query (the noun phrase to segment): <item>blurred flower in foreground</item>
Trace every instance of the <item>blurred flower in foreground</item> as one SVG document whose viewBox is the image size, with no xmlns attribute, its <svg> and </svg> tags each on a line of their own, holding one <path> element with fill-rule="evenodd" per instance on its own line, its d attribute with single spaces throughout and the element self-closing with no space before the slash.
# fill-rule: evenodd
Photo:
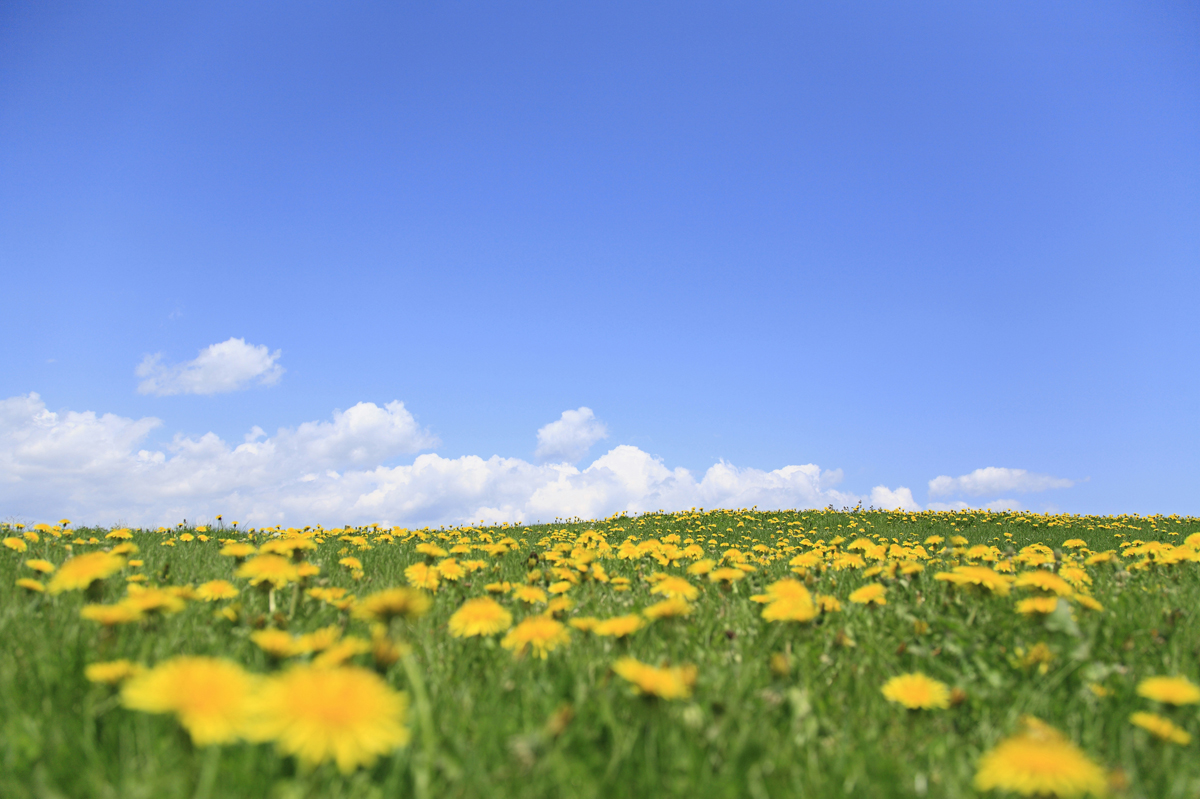
<svg viewBox="0 0 1200 799">
<path fill-rule="evenodd" d="M 63 563 L 48 585 L 48 591 L 55 594 L 68 590 L 85 590 L 94 582 L 104 579 L 122 569 L 126 564 L 125 558 L 104 552 L 95 552 L 74 557 Z"/>
<path fill-rule="evenodd" d="M 1100 796 L 1106 793 L 1107 782 L 1104 770 L 1054 728 L 1031 716 L 1024 716 L 1022 720 L 1022 730 L 982 755 L 973 785 L 980 791 L 999 789 L 1026 795 L 1072 797 L 1090 794 Z"/>
<path fill-rule="evenodd" d="M 154 713 L 173 713 L 189 733 L 197 746 L 225 743 L 240 737 L 247 719 L 247 700 L 254 690 L 256 680 L 231 661 L 216 658 L 181 656 L 166 661 L 126 682 L 122 690 L 122 702 L 128 708 Z"/>
<path fill-rule="evenodd" d="M 379 676 L 368 670 L 351 666 L 329 668 L 307 665 L 296 667 L 266 681 L 252 701 L 252 719 L 247 728 L 249 739 L 264 741 L 274 740 L 281 753 L 295 755 L 306 768 L 333 759 L 342 773 L 349 773 L 359 766 L 372 764 L 378 757 L 407 744 L 411 734 L 405 725 L 408 703 L 407 695 L 395 691 Z"/>
<path fill-rule="evenodd" d="M 452 636 L 463 637 L 490 635 L 508 629 L 512 623 L 512 615 L 498 603 L 489 597 L 467 600 L 449 619 L 449 628 Z"/>
<path fill-rule="evenodd" d="M 539 658 L 545 659 L 548 652 L 552 651 L 561 644 L 569 643 L 570 637 L 569 631 L 559 622 L 548 616 L 533 616 L 524 620 L 509 632 L 501 642 L 502 647 L 513 650 L 514 656 L 520 656 L 529 648 Z"/>
</svg>

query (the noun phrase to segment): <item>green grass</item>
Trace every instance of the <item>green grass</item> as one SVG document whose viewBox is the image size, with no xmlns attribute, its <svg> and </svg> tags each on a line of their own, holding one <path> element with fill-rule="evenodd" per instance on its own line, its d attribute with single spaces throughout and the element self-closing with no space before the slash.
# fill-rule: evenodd
<svg viewBox="0 0 1200 799">
<path fill-rule="evenodd" d="M 1200 794 L 1200 762 L 1194 747 L 1161 743 L 1127 722 L 1131 712 L 1154 708 L 1134 690 L 1147 675 L 1178 674 L 1200 682 L 1200 563 L 1127 571 L 1131 560 L 1088 567 L 1103 613 L 1077 611 L 1077 628 L 1020 616 L 1014 610 L 1017 592 L 1006 598 L 956 589 L 932 577 L 951 563 L 928 562 L 924 574 L 888 582 L 888 605 L 872 609 L 846 603 L 849 592 L 869 581 L 860 571 L 824 571 L 811 589 L 839 597 L 846 608 L 805 625 L 765 623 L 750 595 L 791 572 L 775 543 L 871 533 L 918 542 L 934 534 L 1015 549 L 1037 541 L 1054 548 L 1077 537 L 1097 552 L 1134 539 L 1178 544 L 1200 529 L 1200 519 L 1075 517 L 985 513 L 735 512 L 720 511 L 488 529 L 522 542 L 517 551 L 489 560 L 488 568 L 438 590 L 432 611 L 407 631 L 432 702 L 435 746 L 431 797 L 598 797 L 971 796 L 977 758 L 1014 729 L 1021 714 L 1034 714 L 1058 728 L 1126 785 L 1118 793 L 1132 797 L 1191 797 Z M 121 708 L 114 689 L 85 681 L 85 664 L 122 657 L 153 664 L 179 653 L 221 655 L 263 674 L 273 666 L 248 638 L 255 626 L 269 623 L 264 594 L 246 587 L 238 624 L 213 616 L 220 603 L 192 602 L 178 615 L 115 629 L 111 635 L 79 617 L 81 592 L 41 597 L 14 586 L 16 578 L 36 576 L 22 563 L 39 556 L 61 564 L 66 541 L 44 536 L 26 552 L 0 551 L 0 797 L 194 797 L 208 768 L 212 797 L 387 797 L 412 795 L 423 735 L 415 729 L 411 746 L 345 778 L 328 764 L 308 774 L 266 744 L 231 744 L 216 750 L 196 749 L 174 719 Z M 728 592 L 698 577 L 701 594 L 692 618 L 656 622 L 628 639 L 611 640 L 572 630 L 572 643 L 542 659 L 516 659 L 495 640 L 454 639 L 446 621 L 465 598 L 482 595 L 486 581 L 525 582 L 529 554 L 597 529 L 615 546 L 628 536 L 703 540 L 707 557 L 762 542 L 777 556 Z M 363 552 L 331 535 L 309 558 L 322 566 L 322 578 L 360 595 L 404 583 L 403 569 L 421 559 L 409 542 L 379 543 Z M 134 533 L 146 575 L 151 583 L 179 585 L 232 576 L 232 562 L 218 554 L 218 538 L 242 535 L 209 530 L 214 540 L 159 545 L 185 531 Z M 636 611 L 656 601 L 643 577 L 658 571 L 683 574 L 689 560 L 666 568 L 648 558 L 603 561 L 610 575 L 631 578 L 631 592 L 588 581 L 570 590 L 575 614 L 607 617 Z M 695 664 L 699 677 L 691 700 L 665 701 L 636 696 L 609 666 L 626 653 L 650 663 Z M 965 692 L 965 701 L 945 711 L 909 712 L 887 702 L 879 690 L 888 677 L 918 669 Z M 299 632 L 337 623 L 366 638 L 367 626 L 302 594 L 288 629 Z M 1045 670 L 1024 666 L 1018 653 L 1042 642 L 1055 654 Z M 1163 712 L 1198 737 L 1200 720 L 1194 706 Z M 365 576 L 357 582 L 338 562 L 342 550 L 363 560 Z M 120 574 L 103 584 L 104 601 L 116 601 L 126 589 Z M 770 669 L 774 653 L 788 653 L 791 669 L 784 675 Z M 399 663 L 385 675 L 398 690 L 409 690 Z M 1112 695 L 1100 699 L 1087 686 L 1101 683 Z M 281 614 L 287 615 L 290 589 L 280 593 Z M 81 530 L 71 535 L 103 537 L 107 530 Z M 99 547 L 77 544 L 75 554 Z"/>
</svg>

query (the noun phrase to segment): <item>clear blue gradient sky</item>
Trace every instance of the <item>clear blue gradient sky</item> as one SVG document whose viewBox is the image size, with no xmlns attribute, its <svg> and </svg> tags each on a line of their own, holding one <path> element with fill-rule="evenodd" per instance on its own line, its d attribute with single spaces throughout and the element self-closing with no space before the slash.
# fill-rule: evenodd
<svg viewBox="0 0 1200 799">
<path fill-rule="evenodd" d="M 995 465 L 1076 480 L 1075 486 L 1024 496 L 1025 505 L 1084 512 L 1200 512 L 1200 333 L 1200 11 L 1194 3 L 140 3 L 86 4 L 13 2 L 0 5 L 0 269 L 7 313 L 0 347 L 0 399 L 37 392 L 49 409 L 164 420 L 140 446 L 165 448 L 176 433 L 240 442 L 250 427 L 289 428 L 362 402 L 402 401 L 446 457 L 499 455 L 534 461 L 535 432 L 568 409 L 591 407 L 610 435 L 591 455 L 625 443 L 698 474 L 719 460 L 764 470 L 809 463 L 844 471 L 847 492 L 908 485 L 923 505 L 928 481 Z M 277 383 L 214 395 L 140 395 L 134 370 L 148 353 L 179 363 L 232 336 L 282 352 Z M 10 485 L 0 515 L 22 504 Z"/>
</svg>

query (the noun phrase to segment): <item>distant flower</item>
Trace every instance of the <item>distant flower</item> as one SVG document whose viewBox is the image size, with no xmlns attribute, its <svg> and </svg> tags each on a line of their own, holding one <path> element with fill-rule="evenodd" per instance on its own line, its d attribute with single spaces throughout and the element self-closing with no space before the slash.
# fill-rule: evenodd
<svg viewBox="0 0 1200 799">
<path fill-rule="evenodd" d="M 31 593 L 44 593 L 46 587 L 39 580 L 28 578 L 19 578 L 15 583 L 17 586 L 22 588 Z"/>
<path fill-rule="evenodd" d="M 1070 584 L 1060 577 L 1046 570 L 1040 569 L 1022 573 L 1016 577 L 1013 585 L 1019 588 L 1023 587 L 1032 588 L 1064 597 L 1070 596 L 1075 592 Z"/>
<path fill-rule="evenodd" d="M 1147 712 L 1135 712 L 1130 717 L 1131 723 L 1148 731 L 1160 739 L 1182 745 L 1190 744 L 1191 737 L 1187 732 L 1178 727 L 1169 720 L 1159 715 Z"/>
<path fill-rule="evenodd" d="M 1160 676 L 1148 678 L 1140 682 L 1137 688 L 1137 693 L 1141 696 L 1159 702 L 1175 705 L 1195 704 L 1200 703 L 1200 688 L 1183 676 L 1167 677 Z"/>
<path fill-rule="evenodd" d="M 693 600 L 699 595 L 699 589 L 683 577 L 669 576 L 657 583 L 651 590 L 651 594 L 660 594 L 668 598 L 678 598 L 686 600 Z"/>
<path fill-rule="evenodd" d="M 745 578 L 745 572 L 740 569 L 729 567 L 720 567 L 712 570 L 708 572 L 708 579 L 713 583 L 722 582 L 728 584 L 741 580 Z"/>
<path fill-rule="evenodd" d="M 274 629 L 266 629 L 252 632 L 250 636 L 251 641 L 270 656 L 277 659 L 283 659 L 303 653 L 303 649 L 298 644 L 297 639 L 284 630 Z"/>
<path fill-rule="evenodd" d="M 981 757 L 974 781 L 975 789 L 982 791 L 999 789 L 1027 795 L 1070 797 L 1092 794 L 1099 796 L 1106 794 L 1107 784 L 1105 771 L 1059 732 L 1034 717 L 1027 716 L 1022 719 L 1022 731 L 1000 743 Z"/>
<path fill-rule="evenodd" d="M 691 695 L 691 691 L 696 679 L 696 668 L 692 666 L 657 668 L 630 657 L 625 657 L 617 661 L 613 666 L 613 670 L 620 676 L 631 683 L 641 693 L 667 699 L 675 699 L 686 698 Z"/>
<path fill-rule="evenodd" d="M 545 603 L 547 600 L 547 594 L 541 589 L 534 586 L 522 585 L 513 589 L 512 596 L 516 599 L 531 604 L 537 602 Z"/>
<path fill-rule="evenodd" d="M 26 566 L 38 572 L 48 574 L 54 572 L 56 567 L 49 561 L 42 559 L 33 559 L 25 561 Z"/>
<path fill-rule="evenodd" d="M 126 682 L 121 693 L 123 705 L 132 709 L 155 713 L 173 713 L 191 736 L 197 746 L 230 742 L 240 736 L 247 720 L 247 700 L 254 690 L 255 680 L 232 661 L 214 658 L 181 656 L 168 660 Z"/>
<path fill-rule="evenodd" d="M 851 593 L 848 598 L 850 602 L 857 604 L 863 604 L 868 605 L 873 603 L 879 605 L 886 605 L 887 601 L 885 596 L 886 590 L 884 586 L 877 583 L 873 583 L 862 587 Z"/>
<path fill-rule="evenodd" d="M 332 760 L 342 773 L 349 773 L 408 743 L 411 734 L 405 725 L 408 705 L 407 695 L 395 691 L 379 676 L 368 670 L 352 666 L 329 668 L 306 665 L 295 667 L 266 680 L 252 702 L 252 719 L 248 727 L 248 737 L 254 740 L 274 741 L 280 753 L 296 756 L 304 766 L 311 767 Z"/>
<path fill-rule="evenodd" d="M 592 629 L 593 633 L 600 636 L 623 637 L 631 634 L 641 629 L 645 624 L 642 618 L 635 614 L 630 614 L 600 621 Z"/>
<path fill-rule="evenodd" d="M 1017 612 L 1029 616 L 1039 614 L 1046 615 L 1054 612 L 1057 608 L 1060 600 L 1054 596 L 1047 597 L 1035 597 L 1021 600 L 1017 603 L 1016 608 Z"/>
<path fill-rule="evenodd" d="M 595 617 L 576 617 L 569 620 L 569 625 L 574 628 L 585 632 L 593 630 L 597 624 L 599 624 L 601 620 Z"/>
<path fill-rule="evenodd" d="M 337 562 L 341 565 L 353 570 L 362 570 L 363 568 L 361 561 L 355 557 L 343 557 Z"/>
<path fill-rule="evenodd" d="M 655 603 L 645 608 L 642 612 L 645 617 L 652 620 L 667 618 L 689 616 L 693 611 L 693 606 L 682 598 L 676 597 Z"/>
<path fill-rule="evenodd" d="M 243 559 L 255 554 L 257 550 L 252 544 L 241 542 L 226 544 L 219 552 L 220 555 L 230 557 L 237 559 Z"/>
<path fill-rule="evenodd" d="M 450 617 L 449 626 L 452 637 L 465 637 L 491 635 L 508 629 L 512 623 L 512 614 L 489 596 L 468 600 Z"/>
<path fill-rule="evenodd" d="M 987 589 L 991 592 L 1000 596 L 1007 596 L 1010 592 L 1014 578 L 997 572 L 991 568 L 984 566 L 957 566 L 950 572 L 940 572 L 935 575 L 935 580 L 947 582 L 957 585 L 976 585 Z"/>
<path fill-rule="evenodd" d="M 503 647 L 513 650 L 514 656 L 519 656 L 531 649 L 536 656 L 545 660 L 548 652 L 552 651 L 560 645 L 569 643 L 570 638 L 569 631 L 559 622 L 549 616 L 533 616 L 526 619 L 509 631 L 501 643 Z"/>
<path fill-rule="evenodd" d="M 947 685 L 931 678 L 920 672 L 915 672 L 896 676 L 888 680 L 882 688 L 883 694 L 889 701 L 900 704 L 909 709 L 943 709 L 948 707 L 950 702 L 950 691 Z"/>
<path fill-rule="evenodd" d="M 83 606 L 80 610 L 81 618 L 98 623 L 107 627 L 139 621 L 144 618 L 143 612 L 136 607 L 124 603 L 112 604 L 114 605 L 90 604 Z"/>
<path fill-rule="evenodd" d="M 431 606 L 430 596 L 413 588 L 397 587 L 377 592 L 366 597 L 356 603 L 353 614 L 356 618 L 382 622 L 386 623 L 396 617 L 415 619 L 426 614 Z"/>
<path fill-rule="evenodd" d="M 117 684 L 133 676 L 140 674 L 143 670 L 142 665 L 124 659 L 114 661 L 93 663 L 85 667 L 85 678 L 91 682 L 106 684 Z"/>
</svg>

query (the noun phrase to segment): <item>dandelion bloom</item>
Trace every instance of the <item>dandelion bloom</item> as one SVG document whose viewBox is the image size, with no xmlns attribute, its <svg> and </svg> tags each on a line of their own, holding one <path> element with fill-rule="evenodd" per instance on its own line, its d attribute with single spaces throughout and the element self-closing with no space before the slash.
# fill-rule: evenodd
<svg viewBox="0 0 1200 799">
<path fill-rule="evenodd" d="M 1141 696 L 1158 702 L 1175 705 L 1195 704 L 1200 702 L 1200 688 L 1183 676 L 1169 677 L 1160 677 L 1148 678 L 1140 682 L 1137 688 L 1137 693 Z"/>
<path fill-rule="evenodd" d="M 998 789 L 1029 795 L 1051 795 L 1059 797 L 1072 797 L 1087 794 L 1104 795 L 1108 786 L 1105 771 L 1058 731 L 1035 718 L 1027 716 L 1022 719 L 1022 731 L 1003 741 L 982 756 L 974 781 L 975 789 L 982 791 Z"/>
<path fill-rule="evenodd" d="M 125 659 L 121 659 L 113 661 L 93 663 L 85 666 L 85 677 L 90 682 L 106 684 L 117 684 L 129 678 L 139 674 L 144 670 L 141 665 Z"/>
<path fill-rule="evenodd" d="M 3 541 L 4 545 L 18 553 L 26 552 L 28 547 L 25 541 L 20 538 L 12 537 L 6 537 Z"/>
<path fill-rule="evenodd" d="M 764 608 L 761 615 L 764 620 L 771 622 L 784 622 L 788 621 L 805 622 L 813 620 L 817 614 L 817 608 L 810 597 L 789 597 L 775 600 Z"/>
<path fill-rule="evenodd" d="M 494 582 L 485 585 L 485 590 L 490 593 L 495 593 L 499 594 L 506 593 L 512 588 L 511 583 L 506 581 Z"/>
<path fill-rule="evenodd" d="M 897 675 L 886 682 L 882 689 L 883 694 L 889 701 L 900 704 L 909 709 L 943 709 L 948 707 L 950 702 L 950 692 L 947 685 L 920 672 Z"/>
<path fill-rule="evenodd" d="M 1070 596 L 1074 591 L 1070 584 L 1060 577 L 1046 570 L 1040 569 L 1023 573 L 1015 578 L 1013 585 L 1017 587 L 1032 588 L 1063 597 Z"/>
<path fill-rule="evenodd" d="M 576 617 L 569 620 L 570 626 L 576 629 L 587 632 L 592 630 L 601 620 L 595 617 L 586 616 L 588 617 Z"/>
<path fill-rule="evenodd" d="M 661 668 L 651 666 L 628 656 L 617 661 L 613 666 L 613 670 L 620 676 L 634 685 L 637 690 L 642 693 L 667 699 L 688 698 L 696 679 L 696 666 L 669 667 Z"/>
<path fill-rule="evenodd" d="M 574 602 L 568 597 L 564 595 L 560 595 L 555 597 L 549 601 L 545 612 L 551 614 L 567 611 L 574 607 Z"/>
<path fill-rule="evenodd" d="M 512 590 L 512 594 L 515 599 L 531 604 L 537 602 L 545 603 L 547 599 L 546 592 L 536 586 L 522 585 Z"/>
<path fill-rule="evenodd" d="M 448 558 L 438 562 L 436 567 L 441 578 L 452 581 L 457 581 L 466 575 L 466 570 L 458 561 L 453 558 Z"/>
<path fill-rule="evenodd" d="M 440 582 L 440 574 L 436 566 L 430 566 L 424 563 L 418 563 L 405 568 L 405 577 L 409 584 L 416 588 L 434 591 L 438 589 Z"/>
<path fill-rule="evenodd" d="M 693 600 L 699 595 L 699 589 L 684 578 L 676 576 L 669 576 L 657 583 L 651 590 L 651 594 L 660 594 L 668 598 L 678 598 L 686 600 Z"/>
<path fill-rule="evenodd" d="M 225 580 L 218 579 L 209 581 L 199 586 L 196 590 L 196 597 L 204 601 L 215 601 L 223 599 L 229 599 L 238 596 L 239 590 L 232 584 Z"/>
<path fill-rule="evenodd" d="M 244 562 L 236 571 L 236 577 L 249 578 L 251 585 L 255 586 L 266 583 L 275 588 L 281 588 L 300 579 L 296 567 L 290 559 L 277 554 L 260 554 Z"/>
<path fill-rule="evenodd" d="M 295 667 L 265 681 L 252 703 L 252 719 L 248 727 L 248 736 L 254 740 L 275 741 L 280 753 L 295 755 L 306 768 L 333 760 L 341 772 L 348 773 L 360 766 L 373 764 L 377 757 L 409 743 L 410 733 L 405 725 L 408 703 L 407 695 L 395 691 L 375 673 L 355 666 L 329 668 L 308 665 Z"/>
<path fill-rule="evenodd" d="M 848 598 L 850 602 L 858 604 L 871 604 L 886 605 L 887 601 L 885 596 L 886 590 L 884 586 L 877 583 L 873 583 L 862 587 L 851 593 Z"/>
<path fill-rule="evenodd" d="M 466 601 L 449 619 L 449 630 L 454 637 L 465 637 L 491 635 L 508 629 L 512 623 L 512 615 L 501 605 L 489 597 L 482 597 Z"/>
<path fill-rule="evenodd" d="M 428 612 L 431 602 L 428 595 L 412 588 L 396 587 L 371 594 L 355 604 L 353 614 L 355 618 L 387 623 L 390 619 L 401 616 L 411 619 L 417 618 Z"/>
<path fill-rule="evenodd" d="M 1017 603 L 1016 609 L 1018 613 L 1029 616 L 1037 614 L 1049 614 L 1054 612 L 1057 608 L 1060 598 L 1053 596 L 1047 597 L 1035 597 L 1022 600 Z"/>
<path fill-rule="evenodd" d="M 1008 596 L 1015 578 L 1000 573 L 991 568 L 984 566 L 957 566 L 950 572 L 940 572 L 935 575 L 935 580 L 947 582 L 957 585 L 976 585 L 987 589 L 991 592 L 1000 596 Z"/>
<path fill-rule="evenodd" d="M 723 582 L 729 584 L 744 579 L 746 573 L 740 569 L 729 567 L 720 567 L 712 570 L 708 572 L 708 579 L 712 582 Z"/>
<path fill-rule="evenodd" d="M 131 584 L 128 588 L 128 594 L 121 604 L 135 608 L 144 613 L 151 613 L 160 612 L 166 614 L 176 614 L 185 607 L 185 602 L 176 592 L 158 588 L 147 588 Z"/>
<path fill-rule="evenodd" d="M 566 627 L 551 617 L 545 616 L 533 616 L 527 618 L 507 633 L 501 644 L 505 648 L 513 650 L 514 656 L 521 656 L 530 647 L 537 657 L 545 659 L 548 653 L 562 644 L 569 643 L 570 635 Z"/>
<path fill-rule="evenodd" d="M 449 553 L 444 549 L 432 543 L 421 543 L 416 546 L 416 552 L 438 558 L 445 558 Z"/>
<path fill-rule="evenodd" d="M 26 591 L 38 593 L 43 593 L 45 590 L 45 586 L 39 580 L 28 578 L 20 578 L 14 583 L 19 587 L 24 588 Z"/>
<path fill-rule="evenodd" d="M 312 665 L 318 667 L 329 668 L 343 665 L 348 660 L 357 655 L 372 651 L 372 643 L 356 636 L 346 636 L 313 659 Z"/>
<path fill-rule="evenodd" d="M 361 561 L 355 557 L 343 557 L 337 562 L 341 565 L 353 570 L 361 571 L 363 568 Z"/>
<path fill-rule="evenodd" d="M 275 658 L 282 659 L 303 653 L 303 649 L 299 646 L 297 640 L 290 634 L 283 630 L 275 629 L 265 629 L 256 631 L 250 634 L 250 640 L 266 653 Z"/>
<path fill-rule="evenodd" d="M 1146 712 L 1135 712 L 1130 717 L 1131 723 L 1148 731 L 1160 739 L 1183 745 L 1189 744 L 1191 739 L 1190 735 L 1167 719 L 1157 714 Z"/>
<path fill-rule="evenodd" d="M 241 736 L 247 720 L 247 702 L 255 687 L 255 679 L 230 660 L 216 658 L 181 656 L 166 661 L 126 682 L 121 693 L 123 704 L 128 708 L 154 713 L 174 713 L 198 746 L 230 742 Z"/>
<path fill-rule="evenodd" d="M 819 610 L 823 612 L 839 612 L 843 609 L 840 601 L 835 597 L 829 595 L 819 594 L 815 597 L 815 602 Z"/>
<path fill-rule="evenodd" d="M 715 561 L 711 559 L 702 559 L 696 561 L 687 568 L 687 573 L 694 575 L 705 575 L 710 573 L 716 565 Z"/>
<path fill-rule="evenodd" d="M 86 590 L 92 583 L 106 578 L 125 567 L 126 563 L 124 558 L 104 552 L 94 552 L 71 558 L 63 563 L 48 585 L 48 590 L 55 594 L 68 590 Z"/>
<path fill-rule="evenodd" d="M 237 559 L 243 559 L 252 555 L 256 554 L 257 550 L 253 545 L 242 542 L 226 544 L 219 552 L 220 555 L 230 557 Z"/>
<path fill-rule="evenodd" d="M 651 605 L 642 611 L 644 616 L 649 619 L 654 620 L 665 618 L 689 616 L 693 611 L 693 606 L 680 597 L 674 597 Z"/>
<path fill-rule="evenodd" d="M 592 632 L 600 636 L 623 637 L 631 634 L 641 629 L 645 624 L 642 618 L 634 613 L 601 621 L 593 627 Z"/>
<path fill-rule="evenodd" d="M 24 562 L 27 567 L 44 574 L 48 574 L 54 572 L 56 567 L 49 561 L 42 559 L 32 559 Z"/>
<path fill-rule="evenodd" d="M 92 604 L 86 605 L 79 610 L 81 618 L 98 623 L 107 627 L 139 621 L 145 616 L 139 608 L 122 602 L 114 605 Z"/>
<path fill-rule="evenodd" d="M 767 586 L 765 593 L 751 596 L 751 600 L 760 603 L 770 603 L 782 599 L 806 599 L 811 601 L 811 595 L 807 588 L 799 581 L 786 577 Z"/>
</svg>

